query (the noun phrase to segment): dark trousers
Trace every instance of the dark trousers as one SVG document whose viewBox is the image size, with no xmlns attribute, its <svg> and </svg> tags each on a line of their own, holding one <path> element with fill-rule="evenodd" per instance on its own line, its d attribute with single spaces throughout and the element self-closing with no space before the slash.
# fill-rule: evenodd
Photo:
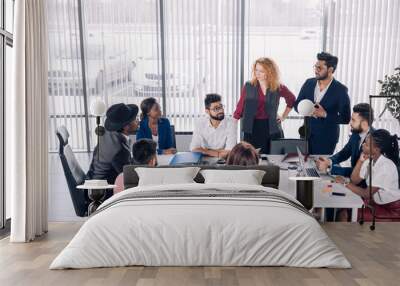
<svg viewBox="0 0 400 286">
<path fill-rule="evenodd" d="M 281 138 L 281 134 L 273 134 L 271 135 L 269 131 L 269 123 L 268 119 L 255 119 L 253 123 L 253 128 L 252 133 L 244 133 L 244 141 L 245 141 L 251 144 L 257 149 L 257 148 L 261 148 L 260 154 L 270 154 L 270 143 L 272 139 L 276 139 Z"/>
</svg>

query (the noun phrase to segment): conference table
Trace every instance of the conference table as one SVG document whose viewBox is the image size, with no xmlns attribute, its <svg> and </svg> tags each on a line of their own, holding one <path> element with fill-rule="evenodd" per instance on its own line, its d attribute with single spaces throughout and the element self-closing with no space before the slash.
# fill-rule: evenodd
<svg viewBox="0 0 400 286">
<path fill-rule="evenodd" d="M 363 202 L 361 198 L 343 186 L 342 184 L 332 183 L 333 177 L 325 174 L 320 174 L 320 178 L 316 180 L 313 180 L 313 208 L 321 208 L 322 211 L 320 219 L 321 223 L 325 221 L 325 212 L 326 208 L 330 208 L 341 209 L 341 208 L 352 209 L 351 222 L 357 222 L 357 218 L 358 208 L 362 208 Z M 297 170 L 292 170 L 288 168 L 290 164 L 281 161 L 285 155 L 267 155 L 269 161 L 260 160 L 259 165 L 268 164 L 273 164 L 280 167 L 280 173 L 279 190 L 283 191 L 291 196 L 296 197 L 296 181 L 289 179 L 295 177 Z M 174 155 L 158 155 L 158 165 L 168 165 Z M 218 158 L 205 157 L 204 160 L 208 164 L 217 164 Z M 343 196 L 332 195 L 332 192 L 346 194 Z M 327 192 L 325 188 L 331 188 L 331 191 Z"/>
</svg>

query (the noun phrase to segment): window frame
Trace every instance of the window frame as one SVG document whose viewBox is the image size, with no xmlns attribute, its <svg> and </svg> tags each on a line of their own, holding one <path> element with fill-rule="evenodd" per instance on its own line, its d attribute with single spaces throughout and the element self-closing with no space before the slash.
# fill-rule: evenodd
<svg viewBox="0 0 400 286">
<path fill-rule="evenodd" d="M 7 55 L 6 53 L 7 47 L 13 48 L 13 34 L 6 30 L 6 0 L 0 0 L 1 10 L 0 33 L 0 64 L 1 62 L 0 71 L 0 142 L 0 237 L 8 234 L 10 230 L 10 219 L 7 219 L 6 214 L 7 214 L 6 210 L 5 173 L 4 175 L 5 167 L 5 118 L 5 109 L 6 87 L 7 82 L 5 81 L 6 71 Z M 14 14 L 15 0 L 11 0 L 13 6 L 12 10 Z"/>
</svg>

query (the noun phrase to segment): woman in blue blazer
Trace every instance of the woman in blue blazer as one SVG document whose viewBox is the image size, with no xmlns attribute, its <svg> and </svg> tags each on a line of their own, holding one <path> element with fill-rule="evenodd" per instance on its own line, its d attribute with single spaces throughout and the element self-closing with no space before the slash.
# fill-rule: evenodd
<svg viewBox="0 0 400 286">
<path fill-rule="evenodd" d="M 173 154 L 177 152 L 173 145 L 173 136 L 169 120 L 161 117 L 161 109 L 158 103 L 155 98 L 151 97 L 142 101 L 140 107 L 142 112 L 140 125 L 136 135 L 136 141 L 143 138 L 152 139 L 157 142 L 157 150 L 158 154 Z"/>
</svg>

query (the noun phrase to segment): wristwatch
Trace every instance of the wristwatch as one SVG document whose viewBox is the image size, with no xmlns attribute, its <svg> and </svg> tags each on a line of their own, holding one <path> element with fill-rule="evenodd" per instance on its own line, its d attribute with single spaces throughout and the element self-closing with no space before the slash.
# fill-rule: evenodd
<svg viewBox="0 0 400 286">
<path fill-rule="evenodd" d="M 327 167 L 326 171 L 328 175 L 332 175 L 331 174 L 332 167 L 330 166 L 328 167 Z"/>
</svg>

